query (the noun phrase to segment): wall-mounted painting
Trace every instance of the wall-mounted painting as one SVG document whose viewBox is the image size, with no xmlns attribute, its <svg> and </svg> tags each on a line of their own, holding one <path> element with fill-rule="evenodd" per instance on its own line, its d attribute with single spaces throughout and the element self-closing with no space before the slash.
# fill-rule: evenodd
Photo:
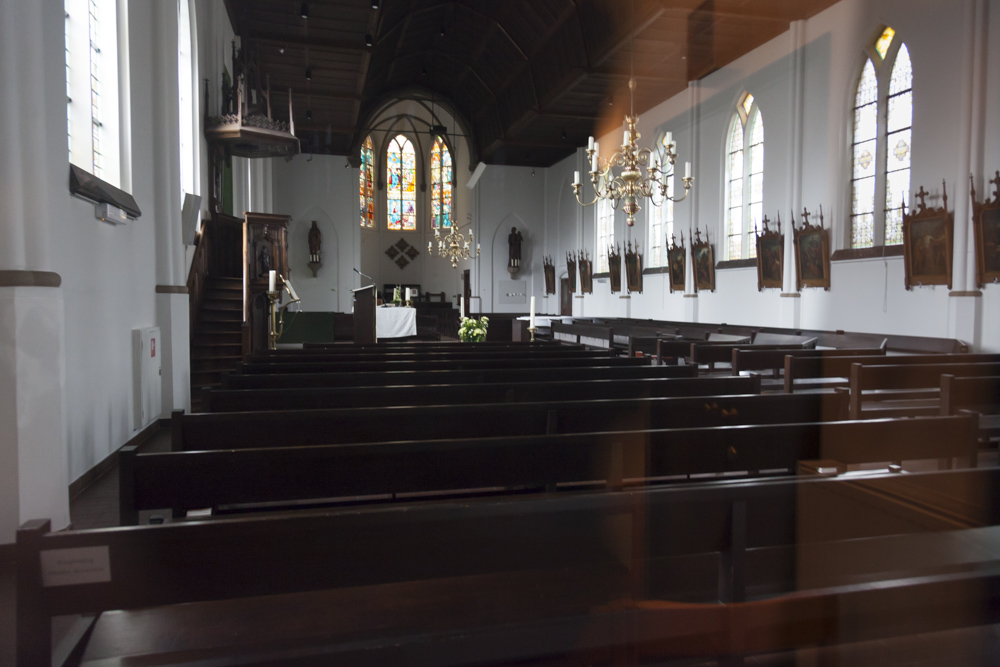
<svg viewBox="0 0 1000 667">
<path fill-rule="evenodd" d="M 1000 171 L 997 171 L 994 179 L 988 182 L 995 186 L 992 200 L 988 199 L 982 203 L 977 202 L 974 187 L 972 187 L 973 217 L 976 254 L 977 280 L 977 287 L 982 287 L 988 283 L 1000 283 Z"/>
<path fill-rule="evenodd" d="M 701 238 L 700 230 L 696 230 L 694 239 L 692 243 L 692 256 L 695 285 L 695 291 L 715 291 L 715 274 L 714 253 L 707 232 L 704 242 Z"/>
<path fill-rule="evenodd" d="M 543 265 L 545 284 L 545 293 L 548 295 L 556 293 L 555 272 L 555 267 L 551 256 L 545 256 L 543 259 Z"/>
<path fill-rule="evenodd" d="M 758 290 L 761 291 L 765 288 L 783 288 L 783 269 L 784 235 L 780 233 L 781 226 L 779 213 L 775 229 L 769 229 L 770 220 L 765 216 L 763 220 L 763 233 L 756 233 L 756 250 L 758 285 Z"/>
<path fill-rule="evenodd" d="M 620 247 L 611 246 L 608 250 L 609 273 L 611 293 L 616 293 L 621 291 L 621 252 Z"/>
<path fill-rule="evenodd" d="M 939 208 L 927 208 L 925 201 L 928 194 L 922 186 L 915 197 L 920 200 L 915 211 L 903 212 L 904 275 L 905 287 L 909 291 L 913 286 L 936 285 L 946 285 L 951 288 L 952 277 L 953 216 L 947 210 L 947 196 L 946 187 L 943 182 L 942 199 L 943 206 Z"/>
<path fill-rule="evenodd" d="M 625 255 L 625 262 L 627 289 L 629 293 L 642 293 L 642 268 L 643 254 L 639 252 L 640 249 L 637 241 L 633 240 L 631 248 L 626 242 Z"/>
<path fill-rule="evenodd" d="M 671 235 L 671 242 L 668 249 L 669 284 L 670 292 L 685 290 L 686 265 L 687 252 L 683 244 L 683 232 L 681 232 L 681 245 L 677 245 L 675 238 Z"/>
<path fill-rule="evenodd" d="M 580 278 L 581 294 L 593 294 L 592 266 L 592 262 L 586 250 L 580 250 L 578 257 L 578 263 Z"/>
<path fill-rule="evenodd" d="M 577 273 L 577 261 L 575 253 L 567 252 L 566 256 L 567 264 L 567 280 L 570 293 L 576 293 Z"/>
<path fill-rule="evenodd" d="M 803 214 L 803 223 L 801 228 L 796 228 L 793 216 L 792 223 L 794 238 L 797 284 L 797 290 L 801 291 L 804 287 L 821 287 L 826 290 L 830 290 L 830 255 L 829 232 L 824 227 L 822 208 L 820 206 L 820 225 L 814 225 L 809 222 L 810 212 L 804 209 Z"/>
</svg>

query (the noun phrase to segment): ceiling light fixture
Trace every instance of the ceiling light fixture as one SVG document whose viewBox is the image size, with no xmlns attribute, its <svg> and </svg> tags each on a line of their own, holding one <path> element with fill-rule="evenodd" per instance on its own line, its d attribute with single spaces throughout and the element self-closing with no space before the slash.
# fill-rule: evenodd
<svg viewBox="0 0 1000 667">
<path fill-rule="evenodd" d="M 308 4 L 306 3 L 302 3 L 300 11 L 300 15 L 302 19 L 309 19 Z"/>
<path fill-rule="evenodd" d="M 372 34 L 366 34 L 365 37 L 365 42 L 366 46 L 370 47 L 373 46 L 373 38 Z"/>
<path fill-rule="evenodd" d="M 371 6 L 373 10 L 378 10 L 379 8 L 379 4 L 378 0 L 373 0 Z"/>
<path fill-rule="evenodd" d="M 312 72 L 310 68 L 305 69 L 305 77 L 307 81 L 311 81 L 312 76 Z"/>
<path fill-rule="evenodd" d="M 672 168 L 676 159 L 675 145 L 669 132 L 665 138 L 662 162 L 660 156 L 654 156 L 649 148 L 639 149 L 636 142 L 641 136 L 635 127 L 639 119 L 634 113 L 634 90 L 636 86 L 634 75 L 634 6 L 633 2 L 633 28 L 629 86 L 630 96 L 630 113 L 626 115 L 623 143 L 605 162 L 599 158 L 599 146 L 593 136 L 589 137 L 586 153 L 591 166 L 589 173 L 595 193 L 594 199 L 586 204 L 581 198 L 582 185 L 579 172 L 574 172 L 573 191 L 579 203 L 584 206 L 590 206 L 603 199 L 611 201 L 616 211 L 620 204 L 627 217 L 628 227 L 634 226 L 636 213 L 641 209 L 640 200 L 648 198 L 653 205 L 658 206 L 667 200 L 678 202 L 686 198 L 692 186 L 691 164 L 687 161 L 683 179 L 684 195 L 678 198 L 668 196 L 667 161 Z M 614 168 L 620 169 L 616 175 Z"/>
<path fill-rule="evenodd" d="M 284 54 L 285 50 L 285 48 L 284 46 L 280 46 L 278 49 L 279 54 Z"/>
<path fill-rule="evenodd" d="M 312 119 L 312 115 L 311 110 L 307 110 L 306 113 L 306 118 L 307 120 L 311 120 Z"/>
</svg>

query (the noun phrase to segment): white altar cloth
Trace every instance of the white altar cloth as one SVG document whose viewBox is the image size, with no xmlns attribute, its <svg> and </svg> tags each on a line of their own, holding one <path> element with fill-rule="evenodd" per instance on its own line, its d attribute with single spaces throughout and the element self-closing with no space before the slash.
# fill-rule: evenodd
<svg viewBox="0 0 1000 667">
<path fill-rule="evenodd" d="M 376 339 L 393 338 L 415 336 L 417 332 L 416 325 L 416 309 L 404 307 L 383 307 L 376 307 Z"/>
</svg>

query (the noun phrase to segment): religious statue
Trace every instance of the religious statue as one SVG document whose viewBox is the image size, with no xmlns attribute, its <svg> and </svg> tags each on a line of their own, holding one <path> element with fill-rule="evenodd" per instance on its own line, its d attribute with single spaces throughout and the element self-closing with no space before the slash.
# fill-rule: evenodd
<svg viewBox="0 0 1000 667">
<path fill-rule="evenodd" d="M 321 256 L 322 234 L 320 229 L 318 228 L 317 221 L 313 220 L 311 228 L 308 234 L 308 240 L 310 256 L 310 262 L 317 263 L 321 261 Z"/>
<path fill-rule="evenodd" d="M 521 257 L 521 244 L 523 240 L 522 234 L 516 230 L 516 227 L 512 227 L 511 233 L 508 235 L 509 255 L 509 260 L 508 267 L 516 269 L 519 268 Z"/>
<path fill-rule="evenodd" d="M 261 244 L 261 249 L 258 256 L 258 266 L 259 268 L 258 277 L 266 277 L 271 269 L 272 261 L 270 250 L 270 244 L 265 242 Z"/>
</svg>

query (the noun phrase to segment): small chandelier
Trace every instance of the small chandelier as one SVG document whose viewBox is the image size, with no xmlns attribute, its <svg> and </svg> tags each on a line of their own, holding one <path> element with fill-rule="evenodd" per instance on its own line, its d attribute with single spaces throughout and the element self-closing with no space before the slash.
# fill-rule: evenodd
<svg viewBox="0 0 1000 667">
<path fill-rule="evenodd" d="M 595 199 L 585 204 L 581 198 L 582 185 L 579 171 L 574 172 L 573 192 L 581 205 L 590 206 L 602 199 L 611 200 L 616 211 L 620 204 L 627 217 L 627 226 L 634 226 L 636 213 L 641 209 L 640 200 L 648 198 L 654 206 L 660 206 L 665 201 L 679 202 L 686 198 L 693 184 L 690 161 L 685 164 L 685 174 L 683 178 L 684 194 L 680 198 L 667 195 L 668 188 L 666 163 L 673 167 L 677 156 L 671 134 L 667 134 L 664 144 L 663 162 L 658 155 L 654 157 L 649 148 L 638 149 L 636 142 L 641 136 L 635 128 L 639 118 L 632 113 L 625 116 L 626 127 L 622 146 L 606 162 L 599 159 L 599 146 L 592 136 L 588 139 L 587 157 L 591 165 L 590 176 L 595 192 Z M 630 100 L 630 111 L 632 106 L 631 99 L 636 85 L 634 77 L 629 79 Z M 617 175 L 612 168 L 621 168 Z"/>
<path fill-rule="evenodd" d="M 450 259 L 453 268 L 457 268 L 459 260 L 468 260 L 472 257 L 478 258 L 480 251 L 479 243 L 475 247 L 475 254 L 471 255 L 471 247 L 474 242 L 473 232 L 470 228 L 468 240 L 453 227 L 447 236 L 441 237 L 439 229 L 435 227 L 434 232 L 438 247 L 439 256 Z M 428 241 L 428 254 L 433 256 L 433 241 Z"/>
</svg>

